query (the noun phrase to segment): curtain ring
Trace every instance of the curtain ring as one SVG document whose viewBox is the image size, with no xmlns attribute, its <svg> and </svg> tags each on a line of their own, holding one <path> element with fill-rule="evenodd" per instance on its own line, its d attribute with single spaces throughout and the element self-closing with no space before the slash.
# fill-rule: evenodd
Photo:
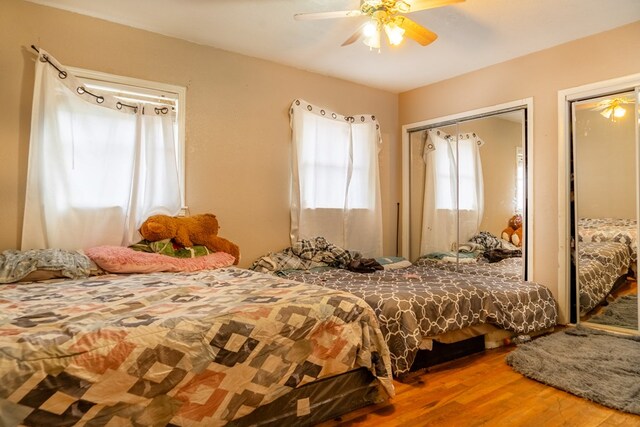
<svg viewBox="0 0 640 427">
<path fill-rule="evenodd" d="M 168 108 L 166 107 L 159 108 L 155 107 L 155 112 L 157 115 L 162 114 L 167 114 L 168 112 Z"/>
</svg>

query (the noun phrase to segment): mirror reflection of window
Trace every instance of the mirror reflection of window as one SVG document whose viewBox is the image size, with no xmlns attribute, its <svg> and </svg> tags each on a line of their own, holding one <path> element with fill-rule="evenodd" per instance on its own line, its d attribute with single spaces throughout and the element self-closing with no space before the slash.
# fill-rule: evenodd
<svg viewBox="0 0 640 427">
<path fill-rule="evenodd" d="M 524 224 L 520 225 L 524 214 L 527 189 L 525 148 L 526 144 L 525 108 L 519 107 L 512 110 L 482 115 L 452 122 L 445 120 L 409 131 L 408 182 L 408 253 L 413 261 L 448 270 L 504 277 L 523 278 L 525 263 L 522 248 Z M 513 228 L 505 239 L 504 233 L 507 228 Z"/>
</svg>

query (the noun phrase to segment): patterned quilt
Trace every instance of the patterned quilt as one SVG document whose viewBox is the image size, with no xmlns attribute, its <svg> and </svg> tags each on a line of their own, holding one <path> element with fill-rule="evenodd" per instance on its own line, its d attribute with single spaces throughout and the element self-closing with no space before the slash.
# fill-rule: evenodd
<svg viewBox="0 0 640 427">
<path fill-rule="evenodd" d="M 340 269 L 288 272 L 287 278 L 350 292 L 363 299 L 374 309 L 391 353 L 392 368 L 395 375 L 400 376 L 409 372 L 423 337 L 428 337 L 482 323 L 490 323 L 507 330 L 524 334 L 549 328 L 556 324 L 557 316 L 556 303 L 549 289 L 536 283 L 501 279 L 493 277 L 463 274 L 427 267 L 414 266 L 395 270 L 388 270 L 367 274 L 361 274 Z"/>
<path fill-rule="evenodd" d="M 613 241 L 623 243 L 629 247 L 632 263 L 636 264 L 638 259 L 638 242 L 637 221 L 630 219 L 606 218 L 581 218 L 578 225 L 579 241 L 584 242 L 598 242 Z"/>
<path fill-rule="evenodd" d="M 393 395 L 389 354 L 373 311 L 365 302 L 347 293 L 291 281 L 278 277 L 236 268 L 227 268 L 193 273 L 160 273 L 126 276 L 102 276 L 79 280 L 6 285 L 0 288 L 0 426 L 123 425 L 222 425 L 239 418 L 304 384 L 361 367 L 369 369 L 377 379 L 382 396 Z"/>
<path fill-rule="evenodd" d="M 630 253 L 626 244 L 617 242 L 582 242 L 578 244 L 579 254 L 578 276 L 580 293 L 580 314 L 586 314 L 604 300 L 611 291 L 617 279 L 623 274 L 627 273 L 630 263 Z"/>
</svg>

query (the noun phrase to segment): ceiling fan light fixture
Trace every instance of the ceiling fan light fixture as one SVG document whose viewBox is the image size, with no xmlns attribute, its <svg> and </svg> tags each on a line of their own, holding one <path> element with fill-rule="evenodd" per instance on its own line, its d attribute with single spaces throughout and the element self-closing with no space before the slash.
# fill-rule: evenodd
<svg viewBox="0 0 640 427">
<path fill-rule="evenodd" d="M 362 30 L 364 37 L 368 38 L 374 36 L 378 31 L 378 27 L 377 22 L 373 19 L 366 23 Z"/>
<path fill-rule="evenodd" d="M 365 45 L 369 46 L 370 50 L 376 49 L 380 52 L 381 39 L 381 35 L 379 29 L 376 28 L 376 29 L 372 35 L 366 37 L 363 41 Z"/>
<path fill-rule="evenodd" d="M 384 28 L 390 44 L 394 46 L 399 45 L 403 41 L 405 30 L 397 25 L 395 22 L 385 23 Z"/>
<path fill-rule="evenodd" d="M 411 9 L 411 5 L 405 1 L 401 0 L 396 2 L 395 6 L 400 13 L 409 13 Z"/>
</svg>

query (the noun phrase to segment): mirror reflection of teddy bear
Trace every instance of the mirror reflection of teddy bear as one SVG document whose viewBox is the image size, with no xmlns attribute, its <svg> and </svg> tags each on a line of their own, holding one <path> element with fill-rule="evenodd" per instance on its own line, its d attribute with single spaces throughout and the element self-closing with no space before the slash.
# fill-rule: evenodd
<svg viewBox="0 0 640 427">
<path fill-rule="evenodd" d="M 519 247 L 521 246 L 522 242 L 522 215 L 516 214 L 509 219 L 508 223 L 508 227 L 503 230 L 501 234 L 501 238 Z"/>
</svg>

